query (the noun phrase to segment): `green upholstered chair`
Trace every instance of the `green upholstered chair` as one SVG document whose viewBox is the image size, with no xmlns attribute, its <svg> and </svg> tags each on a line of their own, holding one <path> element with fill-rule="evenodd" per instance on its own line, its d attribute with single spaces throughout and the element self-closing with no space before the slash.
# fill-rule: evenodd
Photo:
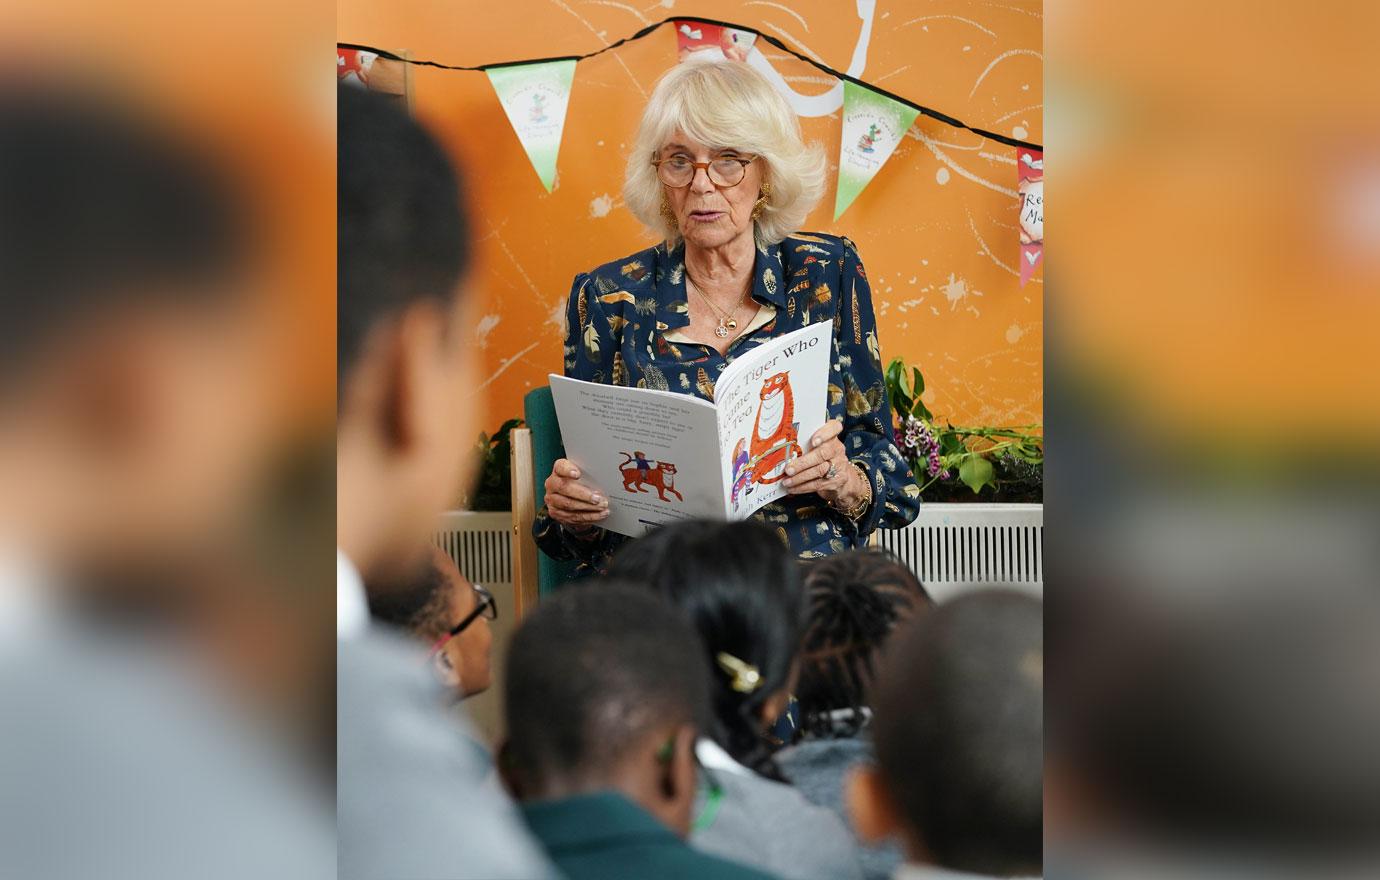
<svg viewBox="0 0 1380 880">
<path fill-rule="evenodd" d="M 537 549 L 531 536 L 531 527 L 544 496 L 544 482 L 556 460 L 565 455 L 555 408 L 550 388 L 543 386 L 529 391 L 524 400 L 524 417 L 526 427 L 513 432 L 512 457 L 514 535 L 514 573 L 515 587 L 524 611 L 540 597 L 548 594 L 572 578 L 576 567 L 573 561 L 553 560 Z"/>
</svg>

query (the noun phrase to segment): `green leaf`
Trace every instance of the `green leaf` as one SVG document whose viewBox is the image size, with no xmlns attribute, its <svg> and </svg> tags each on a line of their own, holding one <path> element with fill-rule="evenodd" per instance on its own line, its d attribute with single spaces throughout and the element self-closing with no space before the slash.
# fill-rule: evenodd
<svg viewBox="0 0 1380 880">
<path fill-rule="evenodd" d="M 988 460 L 980 456 L 975 455 L 968 458 L 959 466 L 959 479 L 977 494 L 987 485 L 993 482 L 993 467 Z"/>
<path fill-rule="evenodd" d="M 940 446 L 941 453 L 950 455 L 961 454 L 966 451 L 959 434 L 950 431 L 946 431 L 936 428 L 937 439 Z"/>
<path fill-rule="evenodd" d="M 933 416 L 931 412 L 921 400 L 919 397 L 915 397 L 911 413 L 917 417 L 929 422 L 933 422 Z"/>
<path fill-rule="evenodd" d="M 886 380 L 889 387 L 900 388 L 901 382 L 901 376 L 904 365 L 902 359 L 896 358 L 890 363 L 886 371 Z"/>
<path fill-rule="evenodd" d="M 889 401 L 895 414 L 902 415 L 911 412 L 912 399 L 905 387 L 904 363 L 899 359 L 894 359 L 887 369 L 886 380 Z"/>
<path fill-rule="evenodd" d="M 1044 459 L 1042 447 L 1026 442 L 1017 445 L 1011 448 L 1011 452 L 1017 457 L 1032 464 L 1042 464 Z"/>
<path fill-rule="evenodd" d="M 914 393 L 917 397 L 924 393 L 925 386 L 921 372 L 918 367 L 912 367 L 913 375 L 913 381 L 912 385 Z"/>
</svg>

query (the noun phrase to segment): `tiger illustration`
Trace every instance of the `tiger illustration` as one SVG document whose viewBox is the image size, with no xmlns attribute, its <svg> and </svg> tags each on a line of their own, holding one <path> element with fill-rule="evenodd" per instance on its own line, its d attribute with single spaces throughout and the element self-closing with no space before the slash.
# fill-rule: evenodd
<svg viewBox="0 0 1380 880">
<path fill-rule="evenodd" d="M 794 420 L 794 399 L 787 372 L 781 372 L 768 378 L 761 387 L 759 406 L 749 448 L 750 467 L 753 481 L 762 484 L 771 484 L 784 479 L 786 462 L 802 453 L 798 440 L 799 423 Z"/>
<path fill-rule="evenodd" d="M 674 488 L 674 476 L 677 468 L 673 463 L 657 461 L 654 467 L 641 467 L 634 459 L 634 454 L 622 452 L 626 459 L 619 466 L 625 491 L 647 493 L 645 486 L 650 485 L 656 488 L 660 500 L 669 502 L 668 492 L 674 495 L 679 501 L 684 501 L 682 494 Z M 636 457 L 641 458 L 640 452 Z"/>
</svg>

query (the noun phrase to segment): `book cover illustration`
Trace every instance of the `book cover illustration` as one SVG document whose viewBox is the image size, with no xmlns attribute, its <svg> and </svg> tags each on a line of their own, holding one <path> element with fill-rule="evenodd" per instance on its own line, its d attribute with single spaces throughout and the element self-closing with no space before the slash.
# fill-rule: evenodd
<svg viewBox="0 0 1380 880">
<path fill-rule="evenodd" d="M 654 487 L 661 501 L 669 501 L 667 493 L 673 494 L 677 500 L 684 501 L 684 496 L 674 488 L 674 478 L 677 470 L 674 463 L 657 460 L 654 466 L 641 451 L 627 452 L 620 452 L 626 458 L 619 466 L 623 481 L 623 489 L 628 492 L 649 492 L 648 486 Z"/>
<path fill-rule="evenodd" d="M 550 381 L 567 457 L 582 470 L 581 484 L 604 495 L 609 500 L 609 516 L 599 524 L 613 532 L 635 536 L 665 522 L 690 517 L 725 517 L 714 404 L 691 395 L 594 383 L 552 375 Z"/>
<path fill-rule="evenodd" d="M 685 518 L 742 519 L 787 493 L 782 483 L 788 462 L 801 455 L 808 439 L 827 419 L 827 391 L 832 348 L 832 322 L 821 322 L 771 340 L 741 354 L 719 374 L 713 386 L 713 402 L 690 394 L 589 382 L 551 374 L 550 380 L 567 456 L 584 472 L 580 482 L 609 499 L 609 516 L 600 524 L 612 531 L 634 537 L 664 523 Z"/>
<path fill-rule="evenodd" d="M 810 437 L 827 419 L 827 392 L 829 365 L 832 355 L 832 325 L 825 322 L 788 334 L 752 352 L 752 361 L 745 356 L 726 368 L 716 385 L 715 401 L 724 470 L 725 515 L 736 520 L 787 494 L 783 485 L 785 469 L 791 460 L 802 455 Z"/>
<path fill-rule="evenodd" d="M 731 502 L 733 512 L 737 513 L 741 501 L 753 492 L 754 485 L 768 485 L 784 480 L 786 464 L 803 453 L 799 440 L 800 422 L 796 420 L 794 398 L 789 372 L 781 372 L 773 375 L 763 382 L 758 395 L 759 401 L 750 437 L 739 438 L 734 448 Z"/>
</svg>

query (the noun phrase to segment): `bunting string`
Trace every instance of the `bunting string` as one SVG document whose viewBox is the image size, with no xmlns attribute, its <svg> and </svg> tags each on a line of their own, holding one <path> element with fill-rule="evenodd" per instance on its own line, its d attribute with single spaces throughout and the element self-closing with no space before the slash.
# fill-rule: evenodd
<svg viewBox="0 0 1380 880">
<path fill-rule="evenodd" d="M 405 58 L 389 51 L 366 45 L 340 42 L 337 49 L 365 51 L 393 61 L 411 65 L 462 71 L 493 71 L 501 68 L 561 61 L 580 61 L 594 57 L 650 35 L 664 25 L 689 22 L 750 32 L 757 38 L 839 80 L 870 90 L 950 127 L 969 131 L 982 137 L 1014 148 L 1043 152 L 1042 145 L 1017 139 L 968 124 L 953 116 L 918 103 L 832 68 L 801 53 L 777 38 L 751 27 L 708 18 L 678 15 L 647 25 L 630 35 L 587 54 L 556 56 L 469 66 L 448 64 L 436 61 Z"/>
</svg>

